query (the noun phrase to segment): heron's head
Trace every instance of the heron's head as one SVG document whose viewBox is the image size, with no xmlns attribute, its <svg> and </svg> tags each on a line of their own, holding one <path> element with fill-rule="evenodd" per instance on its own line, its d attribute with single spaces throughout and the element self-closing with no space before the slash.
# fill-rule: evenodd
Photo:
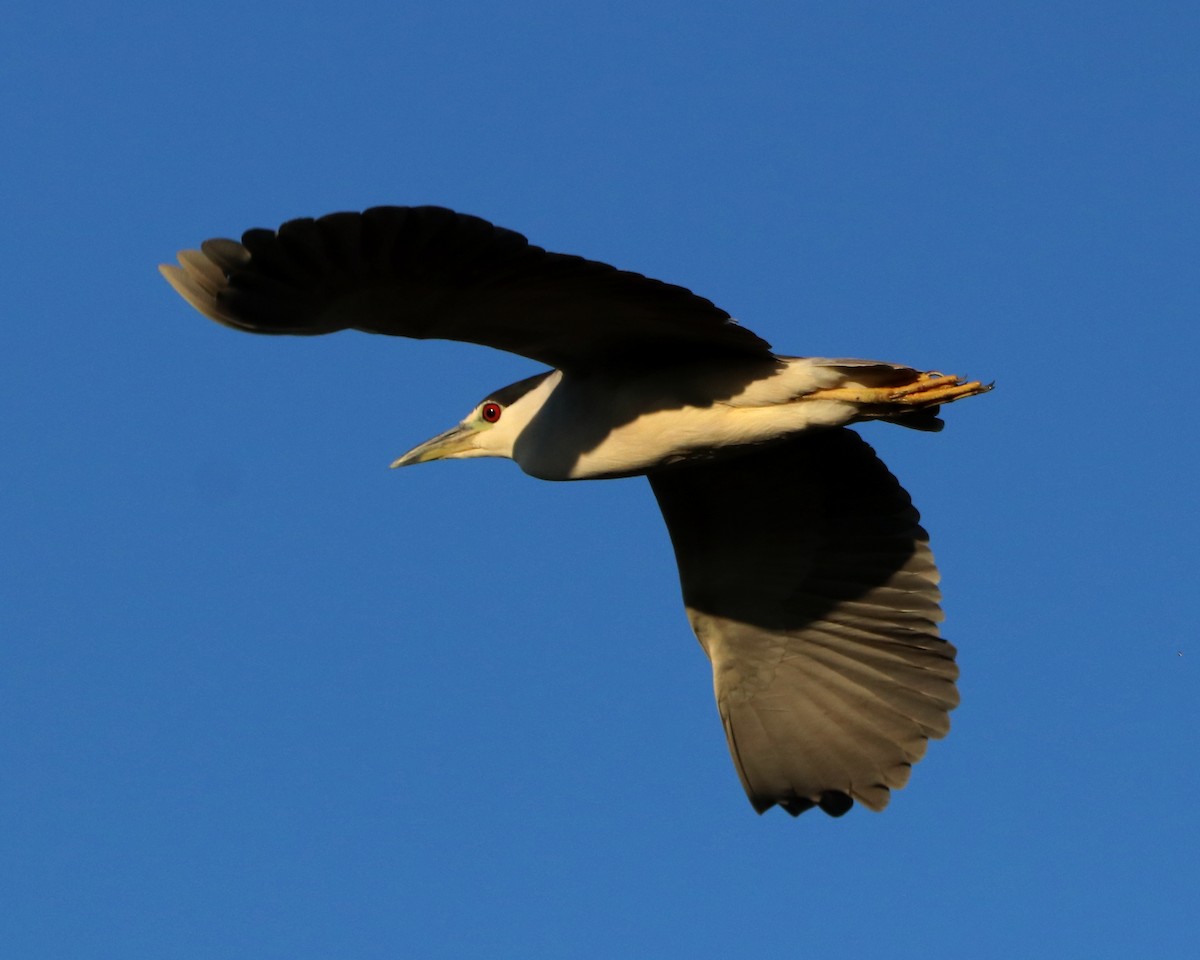
<svg viewBox="0 0 1200 960">
<path fill-rule="evenodd" d="M 478 457 L 511 457 L 518 437 L 544 404 L 558 378 L 555 371 L 548 371 L 513 384 L 491 394 L 483 400 L 457 425 L 410 450 L 392 463 L 391 467 L 402 467 L 435 460 Z"/>
</svg>

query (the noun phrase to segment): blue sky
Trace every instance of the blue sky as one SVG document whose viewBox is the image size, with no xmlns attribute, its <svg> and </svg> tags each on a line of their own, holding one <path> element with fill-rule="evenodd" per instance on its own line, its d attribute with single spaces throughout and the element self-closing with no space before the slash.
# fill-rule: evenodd
<svg viewBox="0 0 1200 960">
<path fill-rule="evenodd" d="M 816 956 L 1191 957 L 1198 903 L 1198 702 L 1195 358 L 1200 347 L 1200 97 L 1195 52 L 1200 13 L 1186 3 L 550 3 L 38 5 L 18 1 L 0 37 L 3 472 L 0 541 L 0 954 L 20 958 Z M 380 204 L 438 203 L 489 218 L 554 249 L 582 254 L 697 289 L 787 353 L 874 357 L 997 380 L 995 393 L 948 408 L 944 434 L 864 429 L 921 508 L 943 571 L 948 635 L 960 648 L 963 706 L 885 814 L 754 816 L 727 759 L 706 663 L 685 621 L 667 537 L 644 481 L 547 485 L 498 460 L 386 470 L 393 457 L 460 418 L 483 394 L 536 370 L 528 361 L 475 347 L 344 334 L 303 341 L 240 336 L 190 311 L 154 272 L 182 246 L 299 216 Z"/>
</svg>

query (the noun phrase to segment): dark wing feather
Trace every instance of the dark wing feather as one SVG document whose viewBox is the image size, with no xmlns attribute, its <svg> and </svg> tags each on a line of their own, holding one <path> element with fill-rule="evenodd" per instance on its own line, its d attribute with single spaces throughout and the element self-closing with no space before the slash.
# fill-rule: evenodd
<svg viewBox="0 0 1200 960">
<path fill-rule="evenodd" d="M 943 736 L 949 729 L 948 712 L 957 705 L 955 648 L 939 638 L 938 574 L 919 517 L 907 495 L 861 437 L 846 429 L 817 429 L 737 457 L 681 466 L 649 476 L 676 551 L 685 603 L 692 625 L 713 664 L 716 698 L 736 767 L 752 803 L 760 812 L 777 803 L 794 815 L 817 805 L 838 816 L 857 800 L 876 811 L 887 805 L 890 790 L 903 786 L 930 739 Z"/>
<path fill-rule="evenodd" d="M 181 251 L 178 265 L 159 268 L 175 289 L 202 313 L 226 325 L 256 333 L 314 335 L 349 329 L 422 339 L 435 338 L 478 343 L 526 356 L 559 368 L 578 369 L 631 360 L 688 359 L 715 356 L 769 357 L 769 346 L 707 300 L 678 287 L 575 256 L 547 252 L 518 234 L 471 216 L 436 207 L 376 207 L 361 213 L 335 213 L 321 218 L 288 221 L 277 230 L 247 230 L 240 243 L 225 239 L 208 240 L 196 251 Z"/>
</svg>

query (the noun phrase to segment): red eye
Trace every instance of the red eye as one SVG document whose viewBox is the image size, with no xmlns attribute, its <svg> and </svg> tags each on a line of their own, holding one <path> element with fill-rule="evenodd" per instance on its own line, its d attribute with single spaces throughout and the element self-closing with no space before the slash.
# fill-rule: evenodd
<svg viewBox="0 0 1200 960">
<path fill-rule="evenodd" d="M 495 423 L 501 418 L 502 408 L 498 403 L 492 402 L 488 402 L 483 405 L 481 409 L 481 415 L 483 420 L 488 423 Z"/>
</svg>

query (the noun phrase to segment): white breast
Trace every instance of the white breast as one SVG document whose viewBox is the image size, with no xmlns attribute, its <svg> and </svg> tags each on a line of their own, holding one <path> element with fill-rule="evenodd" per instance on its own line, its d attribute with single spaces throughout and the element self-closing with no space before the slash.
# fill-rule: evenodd
<svg viewBox="0 0 1200 960">
<path fill-rule="evenodd" d="M 716 448 L 767 441 L 815 425 L 840 425 L 852 419 L 855 410 L 846 403 L 815 400 L 796 402 L 809 392 L 838 382 L 842 375 L 809 359 L 792 359 L 778 366 L 758 368 L 759 375 L 733 395 L 700 406 L 677 398 L 703 396 L 703 370 L 684 370 L 677 385 L 665 384 L 660 370 L 656 379 L 563 376 L 545 384 L 547 398 L 514 445 L 513 457 L 527 474 L 547 480 L 593 479 L 642 474 L 677 460 L 706 455 Z"/>
</svg>

